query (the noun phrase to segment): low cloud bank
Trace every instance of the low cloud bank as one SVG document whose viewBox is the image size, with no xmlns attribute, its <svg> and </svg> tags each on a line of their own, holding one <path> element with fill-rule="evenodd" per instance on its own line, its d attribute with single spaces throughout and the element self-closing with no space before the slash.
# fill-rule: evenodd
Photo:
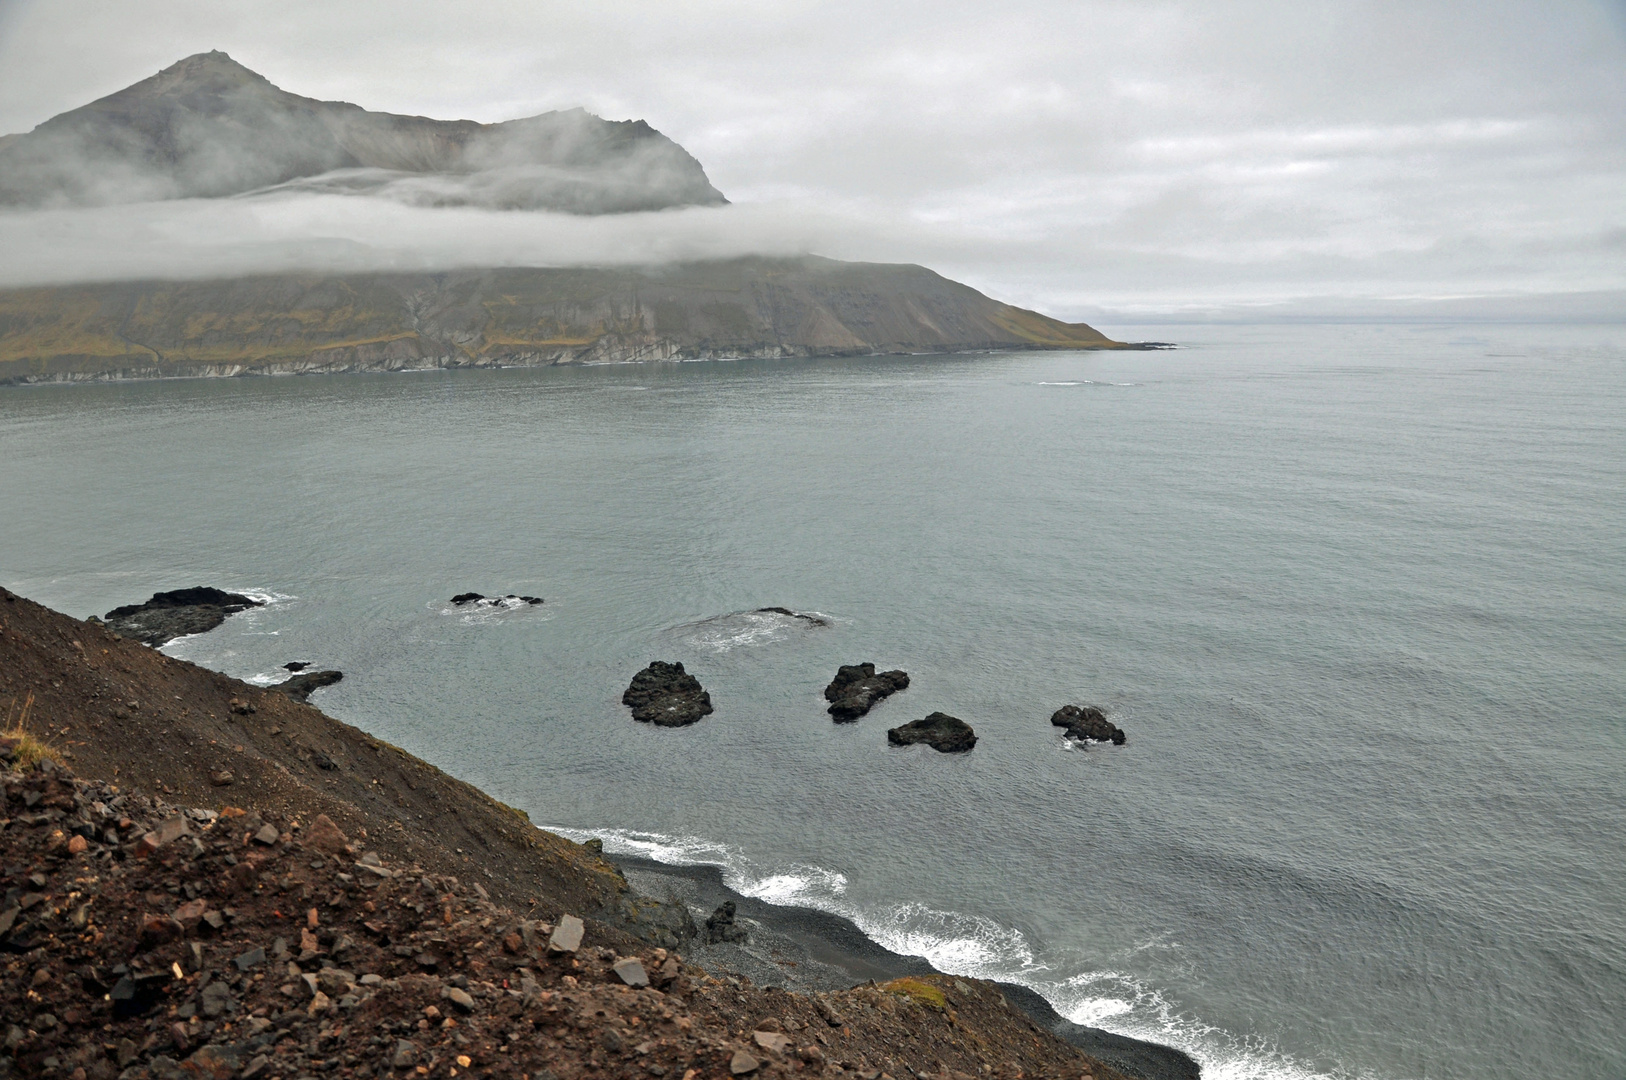
<svg viewBox="0 0 1626 1080">
<path fill-rule="evenodd" d="M 896 206 L 804 196 L 727 205 L 596 216 L 493 209 L 476 204 L 481 177 L 404 176 L 377 170 L 346 170 L 244 196 L 74 209 L 0 211 L 0 288 L 130 279 L 202 279 L 291 272 L 421 271 L 486 266 L 614 266 L 812 253 L 846 260 L 919 263 L 1003 300 L 1071 321 L 1121 323 L 1167 321 L 1272 321 L 1314 318 L 1497 318 L 1626 321 L 1626 295 L 1617 286 L 1621 239 L 1610 236 L 1526 243 L 1391 246 L 1357 257 L 1346 251 L 1303 250 L 1260 259 L 1247 250 L 1196 255 L 1076 223 L 1038 235 L 988 229 L 985 223 L 901 212 Z"/>
<path fill-rule="evenodd" d="M 320 273 L 446 269 L 475 266 L 630 265 L 727 258 L 751 254 L 790 255 L 823 247 L 840 225 L 807 213 L 783 213 L 768 207 L 702 207 L 602 216 L 500 211 L 467 205 L 413 205 L 436 181 L 414 177 L 417 186 L 400 185 L 389 194 L 339 194 L 293 188 L 240 198 L 179 200 L 113 207 L 0 213 L 0 287 L 148 278 L 191 279 L 305 271 Z"/>
</svg>

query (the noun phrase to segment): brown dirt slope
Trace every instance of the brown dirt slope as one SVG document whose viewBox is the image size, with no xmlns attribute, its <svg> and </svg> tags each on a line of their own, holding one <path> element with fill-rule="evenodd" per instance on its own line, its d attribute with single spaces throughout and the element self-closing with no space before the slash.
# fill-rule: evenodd
<svg viewBox="0 0 1626 1080">
<path fill-rule="evenodd" d="M 751 258 L 648 269 L 495 269 L 436 274 L 285 275 L 202 282 L 120 282 L 0 291 L 0 382 L 381 370 L 753 356 L 782 357 L 1027 348 L 1112 349 L 1128 347 L 1083 324 L 1070 324 L 1000 302 L 919 266 L 851 263 L 809 257 L 796 259 Z"/>
<path fill-rule="evenodd" d="M 82 781 L 48 764 L 25 775 L 0 771 L 0 921 L 6 953 L 0 975 L 0 1076 L 59 1076 L 74 1080 L 272 1080 L 279 1077 L 501 1077 L 516 1080 L 793 1078 L 1122 1080 L 1118 1074 L 1034 1026 L 990 984 L 932 975 L 823 995 L 774 992 L 735 978 L 719 979 L 657 948 L 607 942 L 595 931 L 564 941 L 569 913 L 554 908 L 529 918 L 491 900 L 479 886 L 360 850 L 327 823 L 238 810 L 212 816 L 105 783 Z"/>
<path fill-rule="evenodd" d="M 586 913 L 610 908 L 626 887 L 615 869 L 589 849 L 531 826 L 524 815 L 409 754 L 278 692 L 256 687 L 118 637 L 97 623 L 77 621 L 0 588 L 0 711 L 20 708 L 31 697 L 32 728 L 59 748 L 74 771 L 152 792 L 183 806 L 250 805 L 298 819 L 325 813 L 351 836 L 363 834 L 383 855 L 483 881 L 494 896 L 523 910 L 542 897 Z M 230 771 L 229 786 L 216 786 L 211 775 Z"/>
</svg>

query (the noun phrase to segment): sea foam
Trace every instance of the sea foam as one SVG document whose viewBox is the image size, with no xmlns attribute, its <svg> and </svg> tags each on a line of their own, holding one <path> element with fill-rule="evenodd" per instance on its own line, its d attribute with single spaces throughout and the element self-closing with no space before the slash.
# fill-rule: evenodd
<svg viewBox="0 0 1626 1080">
<path fill-rule="evenodd" d="M 1182 1049 L 1201 1064 L 1205 1080 L 1354 1080 L 1354 1074 L 1321 1072 L 1300 1065 L 1257 1037 L 1235 1037 L 1181 1010 L 1162 993 L 1126 973 L 1112 970 L 1064 971 L 1037 955 L 1024 933 L 989 918 L 907 902 L 873 910 L 849 901 L 847 875 L 806 863 L 765 864 L 733 845 L 705 839 L 626 829 L 586 829 L 544 825 L 544 829 L 578 842 L 598 838 L 608 853 L 639 857 L 671 865 L 719 867 L 724 884 L 734 892 L 778 906 L 811 908 L 850 919 L 869 939 L 898 954 L 921 957 L 947 974 L 1012 983 L 1033 989 L 1071 1022 Z"/>
</svg>

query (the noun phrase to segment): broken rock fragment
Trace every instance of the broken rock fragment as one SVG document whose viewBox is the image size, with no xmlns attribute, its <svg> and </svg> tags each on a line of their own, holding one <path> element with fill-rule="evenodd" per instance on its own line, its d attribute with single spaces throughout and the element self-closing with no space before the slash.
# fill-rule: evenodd
<svg viewBox="0 0 1626 1080">
<path fill-rule="evenodd" d="M 784 1054 L 791 1044 L 791 1039 L 787 1034 L 765 1030 L 758 1030 L 753 1033 L 753 1037 L 758 1046 L 774 1054 Z"/>
<path fill-rule="evenodd" d="M 646 971 L 640 960 L 630 957 L 619 960 L 613 965 L 613 969 L 622 982 L 629 986 L 636 987 L 644 987 L 649 985 L 649 979 Z"/>
<path fill-rule="evenodd" d="M 304 841 L 307 845 L 317 850 L 336 855 L 343 854 L 348 844 L 348 838 L 326 814 L 318 814 L 305 834 Z"/>
<path fill-rule="evenodd" d="M 561 916 L 558 924 L 549 938 L 548 947 L 551 952 L 560 953 L 574 953 L 579 949 L 582 942 L 585 929 L 583 921 L 574 915 L 565 914 Z"/>
</svg>

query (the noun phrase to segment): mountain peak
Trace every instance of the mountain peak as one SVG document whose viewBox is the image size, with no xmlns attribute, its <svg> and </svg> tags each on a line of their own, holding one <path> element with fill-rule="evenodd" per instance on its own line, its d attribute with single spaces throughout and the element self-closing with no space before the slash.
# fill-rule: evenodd
<svg viewBox="0 0 1626 1080">
<path fill-rule="evenodd" d="M 329 195 L 383 191 L 420 205 L 482 205 L 503 209 L 547 209 L 578 213 L 613 213 L 726 203 L 691 154 L 642 121 L 609 122 L 577 108 L 493 125 L 370 112 L 355 105 L 310 99 L 285 91 L 217 49 L 188 56 L 143 81 L 0 142 L 0 205 L 98 204 L 241 194 L 298 181 Z M 412 175 L 434 174 L 450 183 L 401 183 Z"/>
<path fill-rule="evenodd" d="M 272 87 L 268 79 L 233 59 L 226 52 L 215 50 L 186 57 L 154 75 L 110 96 L 115 98 L 143 90 L 160 93 L 193 90 L 223 91 L 230 88 L 256 84 Z"/>
</svg>

